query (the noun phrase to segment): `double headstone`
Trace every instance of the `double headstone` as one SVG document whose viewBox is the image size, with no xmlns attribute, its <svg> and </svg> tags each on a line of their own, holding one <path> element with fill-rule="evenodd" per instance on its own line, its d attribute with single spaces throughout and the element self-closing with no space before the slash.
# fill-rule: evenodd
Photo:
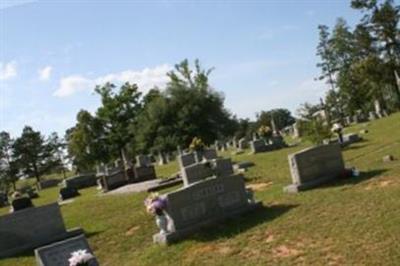
<svg viewBox="0 0 400 266">
<path fill-rule="evenodd" d="M 288 156 L 289 164 L 293 184 L 284 188 L 284 191 L 289 192 L 296 192 L 316 187 L 333 179 L 343 176 L 345 173 L 345 167 L 341 151 L 341 148 L 339 144 L 332 144 L 328 145 L 323 145 L 309 148 Z"/>
<path fill-rule="evenodd" d="M 11 203 L 12 211 L 14 212 L 24 210 L 24 209 L 33 207 L 33 204 L 30 198 L 28 197 L 18 197 L 20 198 L 13 199 Z"/>
<path fill-rule="evenodd" d="M 217 223 L 229 217 L 237 215 L 254 209 L 260 205 L 255 203 L 251 193 L 246 190 L 243 176 L 238 175 L 226 177 L 213 178 L 198 182 L 191 185 L 165 195 L 167 203 L 167 207 L 165 211 L 169 217 L 167 227 L 168 231 L 159 233 L 154 235 L 153 239 L 155 243 L 167 244 L 185 237 L 197 231 L 204 226 Z"/>
<path fill-rule="evenodd" d="M 97 180 L 94 174 L 86 174 L 84 175 L 80 175 L 72 177 L 70 177 L 64 180 L 63 183 L 64 187 L 70 187 L 78 189 L 81 189 L 89 187 L 96 186 L 97 184 Z"/>
<path fill-rule="evenodd" d="M 183 182 L 185 187 L 188 186 L 193 183 L 201 181 L 213 175 L 213 172 L 211 168 L 211 164 L 208 162 L 203 162 L 199 163 L 196 163 L 182 168 L 181 171 Z"/>
<path fill-rule="evenodd" d="M 48 180 L 43 180 L 38 183 L 38 189 L 44 189 L 48 188 L 55 187 L 60 183 L 60 180 L 56 179 L 46 179 Z"/>
</svg>

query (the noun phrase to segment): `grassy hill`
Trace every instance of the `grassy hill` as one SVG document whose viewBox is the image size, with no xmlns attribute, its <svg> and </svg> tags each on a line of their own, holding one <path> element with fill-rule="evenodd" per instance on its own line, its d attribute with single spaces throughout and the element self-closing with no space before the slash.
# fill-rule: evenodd
<svg viewBox="0 0 400 266">
<path fill-rule="evenodd" d="M 143 203 L 146 193 L 114 196 L 99 196 L 95 189 L 82 190 L 82 195 L 71 204 L 62 206 L 62 211 L 67 227 L 81 227 L 85 230 L 91 246 L 102 265 L 269 265 L 273 264 L 286 265 L 300 264 L 311 265 L 400 265 L 400 112 L 387 118 L 349 128 L 349 132 L 357 132 L 364 128 L 370 132 L 363 136 L 365 140 L 345 149 L 344 154 L 346 166 L 359 168 L 362 176 L 329 184 L 323 187 L 298 194 L 284 194 L 281 189 L 291 182 L 287 160 L 287 155 L 304 148 L 306 144 L 274 152 L 252 155 L 244 154 L 232 157 L 236 161 L 251 161 L 256 164 L 245 175 L 248 184 L 256 190 L 256 198 L 264 203 L 264 207 L 259 211 L 233 219 L 204 230 L 184 241 L 167 247 L 154 245 L 151 237 L 157 230 L 154 219 L 145 213 Z M 14 266 L 34 265 L 34 257 L 31 253 L 0 261 L 0 265 Z M 58 189 L 48 189 L 40 192 L 40 198 L 34 201 L 35 205 L 42 205 L 56 200 Z M 175 162 L 157 169 L 158 175 L 167 176 L 178 169 Z M 383 163 L 382 156 L 392 154 L 398 160 Z M 6 213 L 8 209 L 2 208 L 0 214 Z"/>
</svg>

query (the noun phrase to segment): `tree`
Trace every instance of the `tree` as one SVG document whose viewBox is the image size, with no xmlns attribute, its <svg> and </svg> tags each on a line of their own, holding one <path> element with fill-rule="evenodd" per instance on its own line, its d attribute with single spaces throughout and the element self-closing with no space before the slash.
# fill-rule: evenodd
<svg viewBox="0 0 400 266">
<path fill-rule="evenodd" d="M 274 109 L 267 111 L 260 111 L 262 112 L 257 115 L 257 123 L 258 127 L 263 126 L 267 126 L 271 128 L 272 128 L 272 120 L 273 118 L 277 130 L 282 130 L 282 129 L 295 123 L 295 120 L 290 111 L 286 109 L 282 108 L 277 108 L 279 109 Z"/>
<path fill-rule="evenodd" d="M 236 124 L 230 113 L 225 109 L 223 104 L 224 100 L 223 95 L 217 92 L 209 86 L 208 78 L 213 69 L 203 70 L 198 60 L 196 60 L 194 70 L 190 69 L 189 62 L 185 60 L 176 65 L 174 70 L 168 73 L 169 81 L 166 90 L 161 93 L 154 93 L 150 98 L 148 93 L 144 98 L 152 100 L 147 100 L 139 118 L 138 126 L 134 130 L 138 133 L 137 140 L 139 150 L 144 151 L 157 152 L 163 152 L 175 150 L 178 145 L 187 147 L 195 136 L 203 140 L 205 144 L 212 144 L 215 140 L 234 134 L 236 128 Z"/>
<path fill-rule="evenodd" d="M 320 80 L 326 80 L 333 90 L 335 89 L 335 81 L 334 76 L 338 69 L 336 59 L 334 55 L 330 38 L 329 28 L 325 25 L 318 25 L 319 33 L 319 43 L 317 47 L 317 55 L 321 58 L 321 62 L 317 64 L 317 67 L 321 68 L 321 75 L 317 78 Z"/>
<path fill-rule="evenodd" d="M 39 131 L 34 131 L 30 126 L 25 126 L 20 137 L 16 139 L 13 145 L 14 154 L 17 163 L 18 163 L 25 174 L 31 177 L 32 176 L 36 178 L 37 182 L 40 182 L 40 177 L 51 170 L 57 165 L 59 164 L 58 159 L 54 157 L 55 152 L 54 147 L 46 142 L 44 138 Z"/>
<path fill-rule="evenodd" d="M 18 174 L 19 170 L 17 162 L 13 159 L 13 140 L 10 136 L 8 132 L 2 131 L 0 134 L 0 177 L 6 186 L 11 183 L 15 192 L 16 188 L 16 183 L 18 179 Z"/>
<path fill-rule="evenodd" d="M 135 126 L 138 116 L 142 108 L 140 100 L 141 95 L 136 84 L 131 84 L 127 82 L 121 86 L 118 92 L 114 92 L 115 85 L 108 83 L 102 86 L 97 86 L 94 91 L 101 96 L 102 105 L 97 109 L 96 116 L 102 123 L 104 134 L 104 138 L 108 145 L 111 156 L 115 158 L 120 158 L 123 163 L 125 161 L 124 154 L 128 144 L 130 144 L 130 151 L 132 154 L 135 150 L 134 142 L 132 141 L 135 137 L 135 131 L 128 129 Z"/>
</svg>

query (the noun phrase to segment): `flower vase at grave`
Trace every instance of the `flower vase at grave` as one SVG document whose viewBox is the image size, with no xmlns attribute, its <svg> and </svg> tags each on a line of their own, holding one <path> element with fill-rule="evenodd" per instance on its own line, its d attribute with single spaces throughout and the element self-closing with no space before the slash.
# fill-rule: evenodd
<svg viewBox="0 0 400 266">
<path fill-rule="evenodd" d="M 166 216 L 163 214 L 159 215 L 156 215 L 156 223 L 160 230 L 160 234 L 166 234 L 168 232 L 167 225 L 168 227 L 168 222 Z"/>
</svg>

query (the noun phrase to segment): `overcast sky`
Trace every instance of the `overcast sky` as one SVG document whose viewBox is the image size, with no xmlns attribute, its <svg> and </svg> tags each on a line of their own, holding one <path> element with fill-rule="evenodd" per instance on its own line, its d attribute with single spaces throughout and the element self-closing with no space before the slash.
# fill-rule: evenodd
<svg viewBox="0 0 400 266">
<path fill-rule="evenodd" d="M 186 58 L 190 60 L 199 59 L 205 68 L 216 67 L 210 78 L 211 85 L 225 95 L 225 104 L 231 112 L 242 118 L 254 118 L 257 111 L 283 107 L 295 112 L 299 105 L 306 101 L 316 103 L 328 88 L 323 83 L 314 81 L 318 75 L 316 49 L 318 38 L 317 24 L 333 25 L 339 15 L 352 24 L 359 19 L 359 14 L 351 9 L 347 0 L 337 1 L 276 1 L 110 1 L 18 1 L 0 0 L 0 130 L 6 130 L 17 136 L 25 125 L 30 125 L 46 134 L 55 131 L 63 135 L 65 130 L 75 124 L 76 114 L 82 108 L 93 112 L 99 104 L 99 99 L 93 92 L 94 85 L 107 81 L 118 83 L 128 81 L 137 83 L 141 91 L 145 92 L 155 85 L 162 88 L 167 81 L 165 74 L 175 64 Z"/>
</svg>

